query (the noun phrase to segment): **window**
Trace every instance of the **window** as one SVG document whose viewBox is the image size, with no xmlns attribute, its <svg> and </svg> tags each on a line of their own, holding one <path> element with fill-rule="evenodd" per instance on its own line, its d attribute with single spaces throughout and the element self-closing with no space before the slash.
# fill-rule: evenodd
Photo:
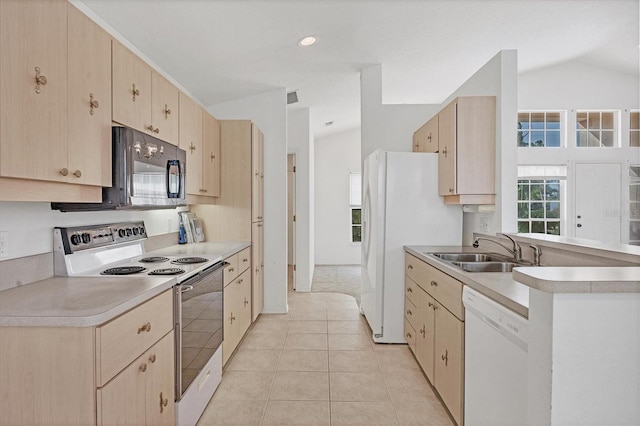
<svg viewBox="0 0 640 426">
<path fill-rule="evenodd" d="M 617 115 L 615 112 L 589 111 L 578 111 L 576 114 L 576 141 L 577 147 L 609 147 L 620 146 L 617 142 L 617 127 L 616 122 Z"/>
<path fill-rule="evenodd" d="M 518 147 L 561 147 L 561 112 L 518 112 L 518 128 L 517 139 Z"/>
<path fill-rule="evenodd" d="M 559 179 L 520 179 L 518 182 L 518 233 L 543 233 L 555 235 L 561 235 L 561 187 Z"/>
<path fill-rule="evenodd" d="M 640 245 L 640 165 L 633 165 L 629 167 L 629 245 Z"/>
<path fill-rule="evenodd" d="M 362 233 L 361 200 L 362 199 L 361 192 L 361 173 L 350 173 L 350 220 L 351 242 L 357 243 L 361 242 Z"/>
<path fill-rule="evenodd" d="M 629 146 L 631 147 L 640 147 L 640 111 L 635 111 L 630 113 L 630 123 Z"/>
</svg>

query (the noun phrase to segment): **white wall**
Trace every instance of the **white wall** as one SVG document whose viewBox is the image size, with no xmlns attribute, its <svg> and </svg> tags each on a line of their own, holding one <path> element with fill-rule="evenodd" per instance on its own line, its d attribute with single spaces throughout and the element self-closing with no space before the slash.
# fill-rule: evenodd
<svg viewBox="0 0 640 426">
<path fill-rule="evenodd" d="M 149 236 L 178 231 L 178 219 L 177 212 L 186 208 L 148 211 L 114 211 L 92 212 L 77 212 L 63 213 L 50 209 L 50 203 L 0 202 L 0 231 L 7 232 L 8 248 L 8 256 L 2 260 L 10 259 L 51 252 L 53 251 L 53 228 L 57 226 L 75 226 L 105 224 L 134 220 L 143 220 Z"/>
<path fill-rule="evenodd" d="M 546 164 L 555 165 L 562 164 L 567 166 L 566 205 L 565 214 L 566 222 L 564 235 L 575 236 L 575 173 L 576 163 L 619 163 L 622 171 L 620 178 L 622 199 L 621 206 L 612 206 L 610 211 L 621 211 L 621 242 L 628 242 L 628 224 L 629 214 L 628 193 L 628 164 L 640 164 L 640 148 L 628 148 L 629 111 L 640 108 L 640 85 L 638 76 L 622 73 L 615 70 L 603 68 L 579 61 L 573 61 L 522 74 L 518 79 L 518 110 L 560 110 L 566 113 L 566 147 L 547 150 L 518 148 L 518 164 L 542 165 Z M 577 110 L 585 109 L 606 110 L 616 110 L 620 112 L 620 134 L 622 138 L 621 147 L 612 149 L 608 148 L 575 148 L 575 134 L 574 129 Z"/>
<path fill-rule="evenodd" d="M 296 213 L 295 233 L 296 291 L 306 292 L 311 291 L 311 285 L 314 269 L 314 180 L 314 143 L 309 108 L 288 111 L 288 132 L 287 151 L 296 155 L 295 209 Z"/>
<path fill-rule="evenodd" d="M 286 146 L 287 142 L 286 90 L 282 88 L 257 95 L 207 107 L 208 111 L 219 119 L 250 119 L 260 128 L 264 135 L 264 214 L 265 232 L 264 249 L 265 253 L 264 304 L 263 313 L 283 313 L 287 311 L 287 207 L 286 196 L 287 174 Z"/>
<path fill-rule="evenodd" d="M 349 173 L 360 173 L 361 169 L 361 139 L 360 129 L 354 129 L 321 138 L 315 141 L 315 207 L 316 211 L 315 234 L 315 264 L 361 264 L 361 252 L 360 243 L 351 243 L 351 231 Z"/>
<path fill-rule="evenodd" d="M 362 161 L 371 153 L 377 149 L 392 151 L 412 151 L 412 139 L 414 131 L 436 114 L 440 110 L 440 105 L 382 105 L 382 65 L 375 65 L 361 70 L 361 157 Z"/>
</svg>

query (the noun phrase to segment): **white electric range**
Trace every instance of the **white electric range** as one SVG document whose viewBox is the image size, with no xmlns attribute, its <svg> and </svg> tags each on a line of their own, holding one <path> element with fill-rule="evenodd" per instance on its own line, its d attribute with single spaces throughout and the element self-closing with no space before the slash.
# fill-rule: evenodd
<svg viewBox="0 0 640 426">
<path fill-rule="evenodd" d="M 174 308 L 172 313 L 167 313 L 174 316 L 175 348 L 175 385 L 176 421 L 178 425 L 194 425 L 200 416 L 221 380 L 222 368 L 223 310 L 223 274 L 224 264 L 219 256 L 164 255 L 161 250 L 148 253 L 144 252 L 144 241 L 147 237 L 144 221 L 74 227 L 59 227 L 54 229 L 54 273 L 59 276 L 87 277 L 116 276 L 126 279 L 131 276 L 146 275 L 175 276 L 177 284 L 174 288 Z"/>
</svg>

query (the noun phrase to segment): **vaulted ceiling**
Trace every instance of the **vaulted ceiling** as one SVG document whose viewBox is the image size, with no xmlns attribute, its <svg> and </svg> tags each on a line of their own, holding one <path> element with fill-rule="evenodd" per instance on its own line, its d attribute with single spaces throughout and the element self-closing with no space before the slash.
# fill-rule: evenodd
<svg viewBox="0 0 640 426">
<path fill-rule="evenodd" d="M 375 64 L 383 65 L 383 102 L 388 103 L 439 103 L 501 49 L 517 49 L 519 73 L 576 60 L 639 76 L 639 0 L 203 0 L 81 0 L 85 5 L 128 40 L 206 106 L 252 95 L 278 88 L 297 90 L 300 102 L 287 108 L 310 108 L 316 137 L 359 126 L 360 116 L 359 72 L 364 67 Z M 303 48 L 296 43 L 309 33 L 317 37 L 316 45 Z"/>
</svg>

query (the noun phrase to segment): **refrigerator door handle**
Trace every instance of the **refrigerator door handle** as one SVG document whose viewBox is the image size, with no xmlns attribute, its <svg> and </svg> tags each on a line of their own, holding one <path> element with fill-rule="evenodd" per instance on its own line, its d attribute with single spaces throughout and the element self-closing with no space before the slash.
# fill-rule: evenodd
<svg viewBox="0 0 640 426">
<path fill-rule="evenodd" d="M 369 260 L 370 246 L 371 241 L 369 237 L 370 232 L 369 227 L 370 222 L 371 218 L 371 206 L 370 208 L 371 200 L 370 189 L 367 183 L 367 186 L 364 199 L 363 210 L 363 225 L 362 241 L 364 248 L 364 259 L 367 264 Z"/>
</svg>

